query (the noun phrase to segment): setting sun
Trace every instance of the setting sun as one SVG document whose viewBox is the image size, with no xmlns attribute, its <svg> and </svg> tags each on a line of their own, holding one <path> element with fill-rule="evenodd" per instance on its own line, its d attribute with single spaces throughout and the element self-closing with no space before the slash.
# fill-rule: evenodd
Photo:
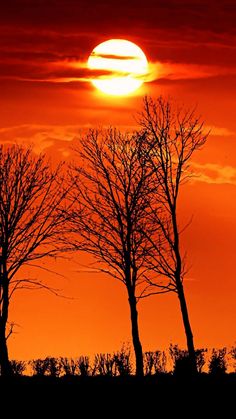
<svg viewBox="0 0 236 419">
<path fill-rule="evenodd" d="M 140 47 L 129 41 L 121 39 L 111 39 L 96 46 L 90 55 L 88 61 L 88 68 L 94 70 L 104 70 L 108 72 L 108 75 L 103 75 L 96 78 L 92 79 L 92 84 L 98 89 L 104 93 L 110 95 L 127 95 L 138 89 L 144 82 L 148 72 L 148 64 L 147 59 Z"/>
</svg>

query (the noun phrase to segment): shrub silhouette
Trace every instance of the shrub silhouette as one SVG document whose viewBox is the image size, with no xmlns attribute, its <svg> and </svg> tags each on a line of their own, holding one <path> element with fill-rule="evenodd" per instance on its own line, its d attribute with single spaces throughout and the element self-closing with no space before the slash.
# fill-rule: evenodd
<svg viewBox="0 0 236 419">
<path fill-rule="evenodd" d="M 61 368 L 61 364 L 59 359 L 57 358 L 51 357 L 47 357 L 44 361 L 46 365 L 46 374 L 49 376 L 55 377 L 59 377 L 60 376 Z"/>
<path fill-rule="evenodd" d="M 66 357 L 61 357 L 60 360 L 60 368 L 62 373 L 67 376 L 72 376 L 76 375 L 78 370 L 78 366 L 74 359 L 70 358 L 70 359 Z"/>
<path fill-rule="evenodd" d="M 46 364 L 45 359 L 37 359 L 29 361 L 29 363 L 32 369 L 33 373 L 33 375 L 40 376 L 44 376 L 46 375 L 47 367 L 47 362 Z"/>
<path fill-rule="evenodd" d="M 25 361 L 11 360 L 10 363 L 11 363 L 11 367 L 13 374 L 13 375 L 18 376 L 22 376 L 23 374 L 26 369 L 26 363 Z"/>
<path fill-rule="evenodd" d="M 60 376 L 61 368 L 61 364 L 59 359 L 57 358 L 51 357 L 47 357 L 44 359 L 40 359 L 32 360 L 28 363 L 31 365 L 33 371 L 33 375 L 40 376 L 46 376 L 58 377 Z"/>
<path fill-rule="evenodd" d="M 234 368 L 236 373 L 236 346 L 232 346 L 230 351 L 229 352 L 231 356 L 231 358 L 232 358 L 234 362 Z"/>
<path fill-rule="evenodd" d="M 79 374 L 79 375 L 84 376 L 89 376 L 90 374 L 91 366 L 90 368 L 89 357 L 87 356 L 80 356 L 77 361 L 77 366 Z"/>
<path fill-rule="evenodd" d="M 170 344 L 169 351 L 169 353 L 173 363 L 173 373 L 181 375 L 179 374 L 185 375 L 189 373 L 190 366 L 188 350 L 181 350 L 177 344 L 174 344 L 176 345 Z"/>
<path fill-rule="evenodd" d="M 113 355 L 109 353 L 105 354 L 100 353 L 95 355 L 92 372 L 92 375 L 113 376 L 118 376 L 116 375 L 125 376 L 132 374 L 131 355 L 130 348 L 128 347 L 122 346 L 121 350 L 114 353 Z"/>
<path fill-rule="evenodd" d="M 192 373 L 192 365 L 191 360 L 190 360 L 188 351 L 180 349 L 177 345 L 170 344 L 169 351 L 173 364 L 173 370 L 174 374 L 183 375 L 187 375 Z M 205 365 L 205 352 L 207 352 L 207 349 L 202 348 L 200 349 L 195 350 L 195 356 L 196 362 L 197 372 L 201 373 L 204 365 Z"/>
<path fill-rule="evenodd" d="M 116 374 L 116 366 L 114 356 L 108 353 L 106 354 L 99 353 L 101 354 L 96 354 L 94 360 L 94 366 L 93 371 L 94 369 L 94 376 L 97 372 L 99 374 L 97 375 L 108 376 L 115 376 Z"/>
<path fill-rule="evenodd" d="M 206 362 L 205 358 L 205 354 L 207 351 L 207 349 L 206 348 L 202 348 L 200 349 L 196 349 L 195 352 L 196 360 L 197 370 L 200 374 L 201 373 L 204 366 Z"/>
<path fill-rule="evenodd" d="M 131 375 L 132 371 L 131 356 L 130 348 L 127 346 L 123 345 L 120 351 L 116 352 L 114 355 L 114 359 L 118 374 L 121 376 L 124 376 Z"/>
<path fill-rule="evenodd" d="M 224 348 L 218 349 L 213 348 L 210 361 L 209 362 L 209 372 L 210 374 L 219 375 L 225 374 L 227 369 L 227 363 L 226 358 L 227 350 L 225 346 Z"/>
<path fill-rule="evenodd" d="M 166 368 L 167 358 L 165 352 L 159 351 L 158 350 L 153 352 L 151 351 L 145 352 L 144 355 L 145 375 L 157 374 L 166 372 Z"/>
</svg>

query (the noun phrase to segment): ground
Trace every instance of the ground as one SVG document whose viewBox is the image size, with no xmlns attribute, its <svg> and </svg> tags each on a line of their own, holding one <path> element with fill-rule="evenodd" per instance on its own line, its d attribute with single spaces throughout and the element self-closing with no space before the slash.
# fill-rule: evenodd
<svg viewBox="0 0 236 419">
<path fill-rule="evenodd" d="M 44 377 L 15 377 L 11 379 L 0 379 L 2 400 L 8 400 L 8 414 L 17 412 L 18 416 L 24 415 L 28 417 L 55 417 L 64 414 L 69 418 L 73 416 L 82 418 L 99 417 L 115 418 L 120 416 L 133 418 L 134 416 L 147 418 L 151 417 L 164 418 L 175 417 L 194 418 L 233 417 L 235 409 L 236 374 L 226 374 L 221 377 L 214 377 L 206 374 L 202 374 L 194 378 L 186 377 L 176 377 L 169 374 L 158 376 L 145 377 L 141 379 L 134 377 L 66 377 L 62 378 Z"/>
</svg>

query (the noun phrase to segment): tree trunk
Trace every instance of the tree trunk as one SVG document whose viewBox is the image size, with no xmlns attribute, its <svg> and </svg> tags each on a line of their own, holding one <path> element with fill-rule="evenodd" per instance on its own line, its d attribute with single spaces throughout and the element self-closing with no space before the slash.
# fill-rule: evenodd
<svg viewBox="0 0 236 419">
<path fill-rule="evenodd" d="M 180 304 L 181 311 L 185 332 L 187 342 L 187 346 L 189 355 L 190 367 L 193 373 L 197 372 L 196 360 L 194 344 L 192 331 L 189 318 L 187 305 L 182 282 L 181 278 L 182 266 L 182 260 L 180 252 L 179 233 L 177 224 L 176 211 L 176 205 L 172 210 L 172 220 L 174 236 L 174 251 L 176 259 L 176 267 L 175 278 L 177 291 Z"/>
<path fill-rule="evenodd" d="M 193 335 L 190 323 L 187 306 L 186 300 L 182 283 L 180 281 L 177 287 L 177 288 L 177 289 L 180 305 L 182 316 L 185 332 L 187 343 L 187 345 L 191 367 L 192 371 L 195 373 L 197 372 L 196 359 Z"/>
<path fill-rule="evenodd" d="M 1 297 L 0 314 L 1 312 L 0 319 L 0 360 L 1 376 L 8 376 L 12 375 L 12 371 L 11 364 L 9 360 L 8 353 L 6 333 L 6 327 L 8 319 L 8 315 L 9 299 L 8 279 L 6 271 L 6 267 L 7 266 L 3 265 L 3 272 L 1 275 Z"/>
<path fill-rule="evenodd" d="M 142 347 L 139 336 L 138 320 L 137 303 L 136 299 L 133 293 L 129 293 L 129 298 L 130 312 L 131 318 L 132 334 L 132 338 L 135 355 L 136 367 L 136 376 L 140 376 L 141 377 L 144 375 L 143 370 L 143 356 Z"/>
<path fill-rule="evenodd" d="M 6 338 L 6 327 L 1 318 L 0 323 L 0 362 L 1 376 L 8 376 L 12 375 L 12 370 L 8 355 L 7 341 Z"/>
</svg>

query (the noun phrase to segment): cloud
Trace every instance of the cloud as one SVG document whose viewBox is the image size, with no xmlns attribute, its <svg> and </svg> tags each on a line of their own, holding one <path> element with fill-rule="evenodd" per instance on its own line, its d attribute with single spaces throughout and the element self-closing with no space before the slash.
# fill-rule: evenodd
<svg viewBox="0 0 236 419">
<path fill-rule="evenodd" d="M 118 54 L 115 54 L 115 51 L 114 54 L 104 54 L 93 52 L 91 55 L 92 57 L 101 58 L 109 59 L 114 60 L 112 59 L 119 60 L 125 60 L 123 61 L 130 60 L 135 60 L 140 57 L 136 56 L 126 56 Z"/>
<path fill-rule="evenodd" d="M 23 124 L 10 127 L 6 127 L 0 128 L 0 139 L 1 143 L 17 143 L 27 145 L 32 144 L 34 152 L 38 153 L 46 151 L 55 155 L 55 149 L 59 157 L 65 159 L 72 156 L 72 148 L 74 143 L 80 136 L 85 134 L 91 126 L 90 124 L 78 125 L 51 125 L 29 124 Z M 227 184 L 232 185 L 236 185 L 236 168 L 231 166 L 224 166 L 213 163 L 203 163 L 191 162 L 191 169 L 194 174 L 192 181 L 195 182 L 202 182 L 210 184 L 215 184 L 222 185 Z M 226 135 L 229 135 L 226 128 L 213 127 L 213 132 L 226 132 Z M 130 127 L 123 126 L 124 131 L 130 130 Z"/>
<path fill-rule="evenodd" d="M 200 164 L 192 161 L 191 167 L 194 172 L 195 176 L 193 178 L 194 182 L 198 181 L 210 184 L 216 184 L 221 185 L 225 184 L 236 185 L 236 168 L 231 166 L 222 166 L 218 164 L 210 163 Z"/>
<path fill-rule="evenodd" d="M 94 77 L 114 77 L 114 73 L 88 70 L 85 65 L 89 55 L 96 45 L 112 37 L 126 38 L 138 44 L 149 58 L 151 71 L 144 81 L 167 80 L 173 81 L 214 77 L 222 75 L 236 74 L 236 48 L 235 9 L 231 1 L 224 2 L 224 7 L 215 2 L 213 8 L 206 2 L 199 0 L 192 1 L 191 5 L 184 1 L 170 0 L 162 3 L 150 0 L 148 9 L 143 2 L 126 2 L 122 0 L 118 2 L 105 0 L 99 3 L 71 0 L 7 0 L 1 8 L 0 23 L 0 78 L 54 83 L 79 82 L 87 81 Z M 131 57 L 118 57 L 123 60 Z"/>
<path fill-rule="evenodd" d="M 145 81 L 149 81 L 150 77 L 150 73 L 144 74 L 138 74 L 120 70 L 98 69 L 91 69 L 87 67 L 87 62 L 81 62 L 73 60 L 56 61 L 54 62 L 41 60 L 41 61 L 34 63 L 30 62 L 26 62 L 20 59 L 16 60 L 11 59 L 6 62 L 0 60 L 0 78 L 10 80 L 57 83 L 80 82 L 88 82 L 94 79 L 99 79 L 130 76 L 130 75 L 135 78 L 141 78 Z"/>
<path fill-rule="evenodd" d="M 185 63 L 158 62 L 157 62 L 155 63 L 151 63 L 150 66 L 151 71 L 150 72 L 150 81 L 156 81 L 158 84 L 158 80 L 169 80 L 174 81 L 178 80 L 195 79 L 202 79 L 220 76 L 227 75 L 236 75 L 236 67 L 231 68 L 231 69 L 220 66 L 202 65 L 197 65 Z"/>
<path fill-rule="evenodd" d="M 210 132 L 210 135 L 213 136 L 227 137 L 230 136 L 236 136 L 236 132 L 232 131 L 227 128 L 223 127 L 211 126 L 206 125 L 204 128 L 205 133 L 206 132 Z"/>
<path fill-rule="evenodd" d="M 161 27 L 168 31 L 172 29 L 179 29 L 180 36 L 182 32 L 186 32 L 187 28 L 193 28 L 199 32 L 204 31 L 219 33 L 229 32 L 235 32 L 235 4 L 233 0 L 217 1 L 192 0 L 190 3 L 183 0 L 167 0 L 163 1 L 149 0 L 148 7 L 142 0 L 121 0 L 118 2 L 114 0 L 105 0 L 98 2 L 94 0 L 87 1 L 83 0 L 9 0 L 4 2 L 1 7 L 1 11 L 0 20 L 2 24 L 10 24 L 41 28 L 56 28 L 62 31 L 78 31 L 78 28 L 83 31 L 89 28 L 91 32 L 103 33 L 105 37 L 107 33 L 127 33 L 128 30 L 136 29 L 136 31 L 142 30 L 147 32 L 150 28 Z"/>
<path fill-rule="evenodd" d="M 38 60 L 32 60 L 31 54 L 28 61 L 24 60 L 20 53 L 16 56 L 10 57 L 0 59 L 0 79 L 16 80 L 21 81 L 55 83 L 82 82 L 88 82 L 94 79 L 112 78 L 126 76 L 131 73 L 119 71 L 114 71 L 103 69 L 99 70 L 95 69 L 88 69 L 86 61 L 79 61 L 71 57 L 67 57 L 60 61 L 52 61 L 56 57 L 52 55 L 47 57 L 43 54 L 38 54 Z M 222 66 L 197 65 L 184 63 L 162 62 L 149 62 L 149 66 L 148 73 L 143 75 L 138 75 L 134 74 L 132 77 L 141 78 L 146 82 L 160 82 L 164 80 L 174 81 L 190 79 L 198 79 L 229 75 L 236 75 L 236 66 L 230 69 Z"/>
<path fill-rule="evenodd" d="M 1 142 L 10 143 L 15 143 L 27 145 L 32 145 L 34 151 L 37 153 L 43 152 L 44 150 L 53 149 L 56 145 L 57 152 L 61 154 L 64 157 L 68 157 L 71 153 L 70 146 L 74 140 L 84 133 L 89 127 L 88 126 L 74 125 L 36 125 L 38 124 L 32 125 L 25 124 L 16 126 L 0 128 L 0 138 Z"/>
<path fill-rule="evenodd" d="M 5 79 L 12 79 L 26 81 L 57 82 L 84 81 L 88 81 L 94 78 L 111 77 L 115 73 L 107 70 L 88 69 L 86 63 L 78 62 L 70 62 L 66 61 L 60 62 L 43 62 L 34 64 L 34 63 L 18 61 L 14 63 L 10 62 L 6 63 L 0 61 L 0 78 Z"/>
</svg>

